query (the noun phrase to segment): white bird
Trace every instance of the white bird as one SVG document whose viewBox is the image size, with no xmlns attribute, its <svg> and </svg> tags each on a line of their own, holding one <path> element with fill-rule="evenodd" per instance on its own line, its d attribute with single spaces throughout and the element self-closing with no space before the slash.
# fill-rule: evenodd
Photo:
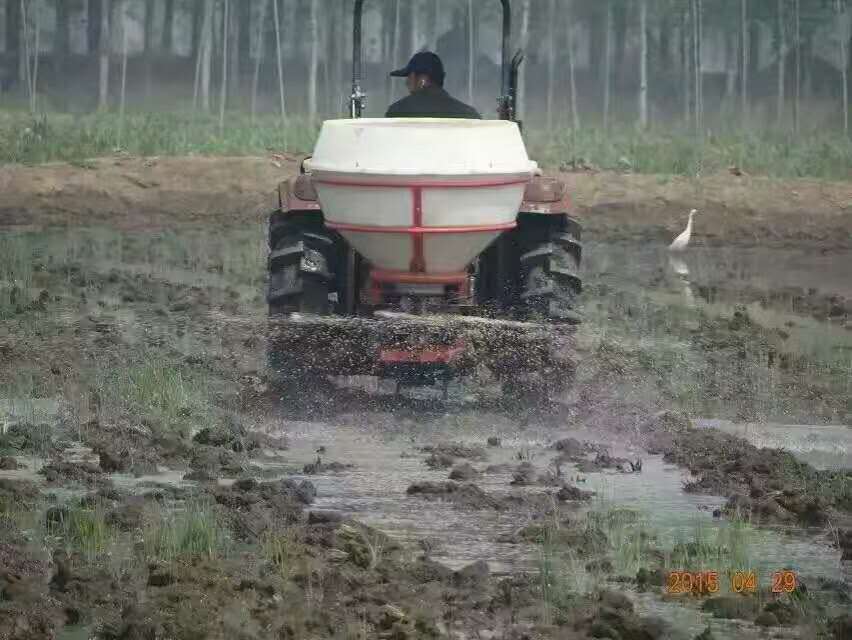
<svg viewBox="0 0 852 640">
<path fill-rule="evenodd" d="M 669 251 L 682 251 L 686 249 L 690 240 L 693 227 L 693 219 L 698 210 L 692 209 L 689 213 L 688 223 L 685 230 L 681 234 L 677 236 L 669 246 Z"/>
</svg>

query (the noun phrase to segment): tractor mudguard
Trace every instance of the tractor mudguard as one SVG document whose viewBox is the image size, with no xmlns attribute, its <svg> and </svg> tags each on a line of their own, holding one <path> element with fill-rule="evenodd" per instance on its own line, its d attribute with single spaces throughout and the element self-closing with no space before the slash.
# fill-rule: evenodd
<svg viewBox="0 0 852 640">
<path fill-rule="evenodd" d="M 305 213 L 310 212 L 320 212 L 320 207 L 310 174 L 301 174 L 280 183 L 278 188 L 279 204 L 279 210 L 284 214 L 299 212 Z"/>
<path fill-rule="evenodd" d="M 527 184 L 519 212 L 525 213 L 549 215 L 560 214 L 570 214 L 572 208 L 570 199 L 564 182 L 552 177 L 534 176 Z"/>
</svg>

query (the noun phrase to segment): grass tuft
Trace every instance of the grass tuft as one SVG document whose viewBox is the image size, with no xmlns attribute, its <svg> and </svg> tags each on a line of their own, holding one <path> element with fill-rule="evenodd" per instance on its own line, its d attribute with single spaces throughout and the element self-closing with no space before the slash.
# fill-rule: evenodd
<svg viewBox="0 0 852 640">
<path fill-rule="evenodd" d="M 168 511 L 160 510 L 153 513 L 143 532 L 145 552 L 148 558 L 168 562 L 195 557 L 214 558 L 227 556 L 231 545 L 231 540 L 227 530 L 220 521 L 211 503 L 200 500 L 191 500 L 184 503 L 183 508 Z"/>
<path fill-rule="evenodd" d="M 262 554 L 276 569 L 285 580 L 292 578 L 295 574 L 303 570 L 306 548 L 295 528 L 287 528 L 282 531 L 274 531 L 266 535 L 262 542 Z"/>
<path fill-rule="evenodd" d="M 53 539 L 70 553 L 80 553 L 86 562 L 92 563 L 104 557 L 111 549 L 116 538 L 116 530 L 107 522 L 106 513 L 103 505 L 97 503 L 93 506 L 84 505 L 79 502 L 73 502 L 65 508 L 58 509 L 55 515 L 46 524 L 44 533 L 47 539 Z"/>
<path fill-rule="evenodd" d="M 184 366 L 174 363 L 151 360 L 142 361 L 123 368 L 106 364 L 99 367 L 97 384 L 98 394 L 101 400 L 101 412 L 111 417 L 117 414 L 140 419 L 154 430 L 156 435 L 175 433 L 185 438 L 189 436 L 194 425 L 202 424 L 210 425 L 215 418 L 215 411 L 209 400 L 207 386 L 201 377 Z"/>
</svg>

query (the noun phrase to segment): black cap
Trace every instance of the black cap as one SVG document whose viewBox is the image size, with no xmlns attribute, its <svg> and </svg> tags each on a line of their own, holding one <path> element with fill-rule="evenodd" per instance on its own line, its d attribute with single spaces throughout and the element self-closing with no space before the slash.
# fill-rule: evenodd
<svg viewBox="0 0 852 640">
<path fill-rule="evenodd" d="M 427 75 L 437 84 L 442 85 L 444 80 L 445 73 L 441 59 L 435 53 L 428 51 L 423 51 L 415 54 L 410 60 L 406 67 L 392 71 L 389 76 L 400 77 L 406 77 L 411 73 Z"/>
</svg>

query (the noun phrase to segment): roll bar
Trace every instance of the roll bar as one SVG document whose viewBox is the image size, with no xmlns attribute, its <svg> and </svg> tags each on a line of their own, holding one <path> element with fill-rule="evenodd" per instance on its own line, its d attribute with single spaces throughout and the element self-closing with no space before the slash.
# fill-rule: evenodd
<svg viewBox="0 0 852 640">
<path fill-rule="evenodd" d="M 355 0 L 353 22 L 353 59 L 352 82 L 352 92 L 350 98 L 350 118 L 360 118 L 362 114 L 363 108 L 366 103 L 366 95 L 360 86 L 362 69 L 362 18 L 363 0 Z"/>
<path fill-rule="evenodd" d="M 498 115 L 500 119 L 516 121 L 517 110 L 516 99 L 517 76 L 523 57 L 522 53 L 519 49 L 510 60 L 511 32 L 511 11 L 510 0 L 500 0 L 502 7 L 502 39 L 501 62 L 501 94 L 498 98 Z M 353 16 L 353 55 L 352 84 L 349 105 L 349 117 L 354 118 L 360 118 L 366 103 L 366 94 L 361 86 L 362 74 L 362 22 L 363 0 L 355 0 Z"/>
</svg>

